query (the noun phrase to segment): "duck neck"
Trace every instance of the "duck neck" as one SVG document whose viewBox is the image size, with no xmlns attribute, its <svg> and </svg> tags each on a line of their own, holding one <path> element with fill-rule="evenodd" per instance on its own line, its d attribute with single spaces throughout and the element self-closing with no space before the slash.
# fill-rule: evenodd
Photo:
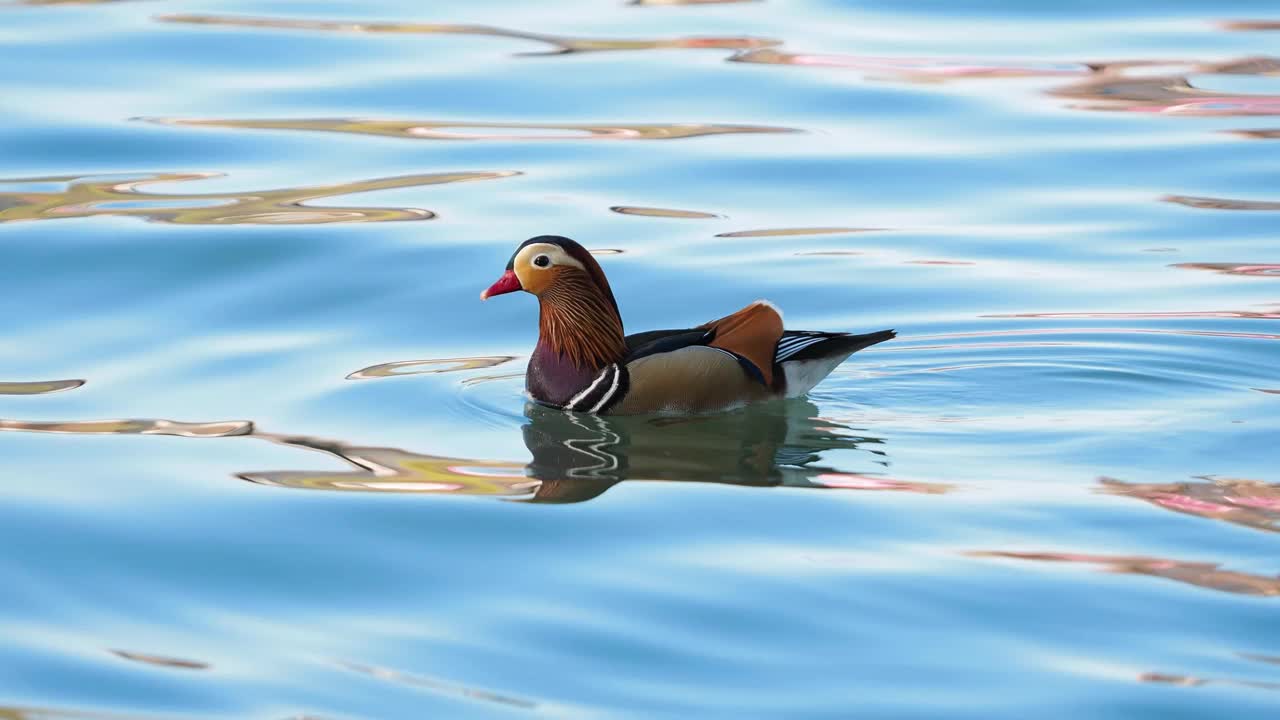
<svg viewBox="0 0 1280 720">
<path fill-rule="evenodd" d="M 560 283 L 540 295 L 540 330 L 538 343 L 531 359 L 527 379 L 527 389 L 535 399 L 559 406 L 590 384 L 605 366 L 624 360 L 626 348 L 622 324 L 612 300 L 587 280 L 576 287 L 569 283 Z"/>
<path fill-rule="evenodd" d="M 584 277 L 563 279 L 540 295 L 539 347 L 563 357 L 576 368 L 594 373 L 607 365 L 622 360 L 626 353 L 623 326 L 612 299 Z"/>
</svg>

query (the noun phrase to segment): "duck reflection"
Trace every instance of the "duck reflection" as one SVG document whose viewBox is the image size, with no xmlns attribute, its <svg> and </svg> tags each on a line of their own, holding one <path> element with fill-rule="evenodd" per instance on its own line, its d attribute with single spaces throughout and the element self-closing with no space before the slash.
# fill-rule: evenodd
<svg viewBox="0 0 1280 720">
<path fill-rule="evenodd" d="M 1225 678 L 1211 678 L 1176 674 L 1149 672 L 1138 675 L 1138 680 L 1142 682 L 1168 684 L 1189 687 L 1197 687 L 1207 685 L 1228 685 L 1265 690 L 1280 690 L 1280 682 L 1229 679 Z"/>
<path fill-rule="evenodd" d="M 524 410 L 528 421 L 520 431 L 533 460 L 526 464 L 425 455 L 394 448 L 357 446 L 318 438 L 254 432 L 254 436 L 284 445 L 324 452 L 353 466 L 346 472 L 277 471 L 241 473 L 240 478 L 257 483 L 296 488 L 360 491 L 448 493 L 505 496 L 535 503 L 570 503 L 588 500 L 627 480 L 686 481 L 761 487 L 785 486 L 815 488 L 944 493 L 951 486 L 901 480 L 874 474 L 844 473 L 821 463 L 823 453 L 834 450 L 855 450 L 867 453 L 876 466 L 888 465 L 882 440 L 817 417 L 817 407 L 804 400 L 733 413 L 683 418 L 606 417 L 568 413 L 531 404 Z"/>
</svg>

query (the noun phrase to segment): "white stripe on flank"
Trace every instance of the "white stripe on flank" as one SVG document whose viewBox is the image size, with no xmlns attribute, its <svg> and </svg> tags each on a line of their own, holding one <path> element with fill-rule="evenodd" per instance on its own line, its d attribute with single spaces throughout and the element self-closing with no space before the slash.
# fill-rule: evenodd
<svg viewBox="0 0 1280 720">
<path fill-rule="evenodd" d="M 615 370 L 610 388 L 604 394 L 601 399 L 589 412 L 594 413 L 599 412 L 618 390 L 622 371 L 619 366 L 614 366 Z"/>
<path fill-rule="evenodd" d="M 572 410 L 577 410 L 576 404 L 592 392 L 603 381 L 611 366 L 607 366 L 588 387 L 571 398 L 564 406 L 565 409 Z"/>
<path fill-rule="evenodd" d="M 809 347 L 820 343 L 829 338 L 821 336 L 807 336 L 798 338 L 788 338 L 780 343 L 775 353 L 775 359 L 781 361 L 792 356 Z"/>
</svg>

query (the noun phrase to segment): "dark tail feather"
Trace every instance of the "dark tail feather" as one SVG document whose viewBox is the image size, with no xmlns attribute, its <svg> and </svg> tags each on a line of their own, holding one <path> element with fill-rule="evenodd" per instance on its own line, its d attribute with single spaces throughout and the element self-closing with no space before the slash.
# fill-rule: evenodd
<svg viewBox="0 0 1280 720">
<path fill-rule="evenodd" d="M 788 357 L 785 361 L 801 361 L 818 359 L 840 355 L 849 355 L 871 346 L 894 338 L 897 334 L 895 330 L 884 330 L 865 334 L 833 334 L 821 341 L 808 346 Z"/>
</svg>

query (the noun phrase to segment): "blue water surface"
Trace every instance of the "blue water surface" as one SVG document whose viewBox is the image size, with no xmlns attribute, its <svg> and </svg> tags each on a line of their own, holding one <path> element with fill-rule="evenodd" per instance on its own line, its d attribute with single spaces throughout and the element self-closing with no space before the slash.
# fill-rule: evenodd
<svg viewBox="0 0 1280 720">
<path fill-rule="evenodd" d="M 253 0 L 25 1 L 0 3 L 0 278 L 0 718 L 983 718 L 1275 718 L 1280 698 L 1280 213 L 1280 11 L 1273 2 L 1202 0 L 1061 3 L 837 0 L 362 3 Z M 864 332 L 896 327 L 900 338 L 855 355 L 807 398 L 702 418 L 578 418 L 525 405 L 522 370 L 538 333 L 532 297 L 477 300 L 521 240 L 540 233 L 572 236 L 599 254 L 631 331 L 703 323 L 763 296 L 783 307 L 789 328 Z"/>
</svg>

